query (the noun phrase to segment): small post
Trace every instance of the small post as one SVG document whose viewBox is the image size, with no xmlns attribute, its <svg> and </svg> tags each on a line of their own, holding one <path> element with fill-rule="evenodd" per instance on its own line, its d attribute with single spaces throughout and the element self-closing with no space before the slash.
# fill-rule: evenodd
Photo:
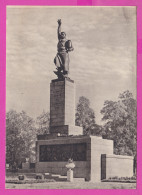
<svg viewBox="0 0 142 195">
<path fill-rule="evenodd" d="M 72 182 L 73 182 L 73 169 L 75 166 L 75 165 L 72 159 L 69 159 L 67 164 L 66 167 L 68 169 L 67 172 L 67 181 Z"/>
</svg>

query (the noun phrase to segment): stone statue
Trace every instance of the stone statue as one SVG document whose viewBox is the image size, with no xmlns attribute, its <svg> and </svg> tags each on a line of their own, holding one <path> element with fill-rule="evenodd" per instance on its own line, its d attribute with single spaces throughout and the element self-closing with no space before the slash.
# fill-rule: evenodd
<svg viewBox="0 0 142 195">
<path fill-rule="evenodd" d="M 61 32 L 61 19 L 59 19 L 58 22 L 58 28 L 57 32 L 58 36 L 58 41 L 59 39 L 57 46 L 57 51 L 58 51 L 56 56 L 54 60 L 54 62 L 56 66 L 57 71 L 54 71 L 54 72 L 58 77 L 58 79 L 63 79 L 67 77 L 68 77 L 69 69 L 69 52 L 74 50 L 74 48 L 72 46 L 71 40 L 67 40 L 66 38 L 66 34 L 65 32 Z"/>
</svg>

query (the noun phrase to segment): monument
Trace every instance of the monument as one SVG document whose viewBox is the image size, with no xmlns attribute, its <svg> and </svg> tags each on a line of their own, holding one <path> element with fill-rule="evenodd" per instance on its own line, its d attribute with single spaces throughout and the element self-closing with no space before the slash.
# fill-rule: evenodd
<svg viewBox="0 0 142 195">
<path fill-rule="evenodd" d="M 75 82 L 69 78 L 69 52 L 73 51 L 72 41 L 66 39 L 66 33 L 61 31 L 61 20 L 58 20 L 58 41 L 59 41 L 57 46 L 58 52 L 54 60 L 55 65 L 57 70 L 53 72 L 57 75 L 57 78 L 51 81 L 50 88 L 50 134 L 44 135 L 38 135 L 36 145 L 36 173 L 46 173 L 63 175 L 63 176 L 67 175 L 67 170 L 66 165 L 69 159 L 73 159 L 75 164 L 74 173 L 74 178 L 83 178 L 87 181 L 99 182 L 102 179 L 106 179 L 110 177 L 116 176 L 121 177 L 131 177 L 133 174 L 133 157 L 114 155 L 113 152 L 113 140 L 102 139 L 102 137 L 93 136 L 87 135 L 83 135 L 83 131 L 82 127 L 75 126 Z"/>
<path fill-rule="evenodd" d="M 58 52 L 54 60 L 54 62 L 56 66 L 57 71 L 54 71 L 54 72 L 58 77 L 58 79 L 63 79 L 67 77 L 68 77 L 69 69 L 69 52 L 73 51 L 75 49 L 72 47 L 72 43 L 71 40 L 67 40 L 66 38 L 66 34 L 65 32 L 61 32 L 61 19 L 59 19 L 58 22 L 58 28 L 57 32 L 58 38 L 58 44 L 57 46 Z"/>
</svg>

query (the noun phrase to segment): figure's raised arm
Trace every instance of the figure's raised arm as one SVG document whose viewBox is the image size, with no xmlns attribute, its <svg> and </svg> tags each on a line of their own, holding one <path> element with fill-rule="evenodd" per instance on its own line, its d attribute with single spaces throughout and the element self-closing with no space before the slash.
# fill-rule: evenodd
<svg viewBox="0 0 142 195">
<path fill-rule="evenodd" d="M 58 27 L 57 31 L 58 39 L 60 38 L 61 32 L 61 19 L 59 19 L 58 22 Z"/>
</svg>

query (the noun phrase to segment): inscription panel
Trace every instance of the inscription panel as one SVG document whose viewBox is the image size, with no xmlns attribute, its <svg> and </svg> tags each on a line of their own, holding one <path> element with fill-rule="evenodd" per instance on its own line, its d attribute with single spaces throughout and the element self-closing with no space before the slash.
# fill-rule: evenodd
<svg viewBox="0 0 142 195">
<path fill-rule="evenodd" d="M 40 145 L 39 151 L 40 151 L 39 157 L 39 161 L 41 162 L 45 162 L 62 161 L 68 161 L 69 158 L 73 159 L 75 161 L 86 161 L 86 147 L 87 149 L 86 143 L 79 143 L 77 144 L 69 144 L 51 145 Z"/>
</svg>

